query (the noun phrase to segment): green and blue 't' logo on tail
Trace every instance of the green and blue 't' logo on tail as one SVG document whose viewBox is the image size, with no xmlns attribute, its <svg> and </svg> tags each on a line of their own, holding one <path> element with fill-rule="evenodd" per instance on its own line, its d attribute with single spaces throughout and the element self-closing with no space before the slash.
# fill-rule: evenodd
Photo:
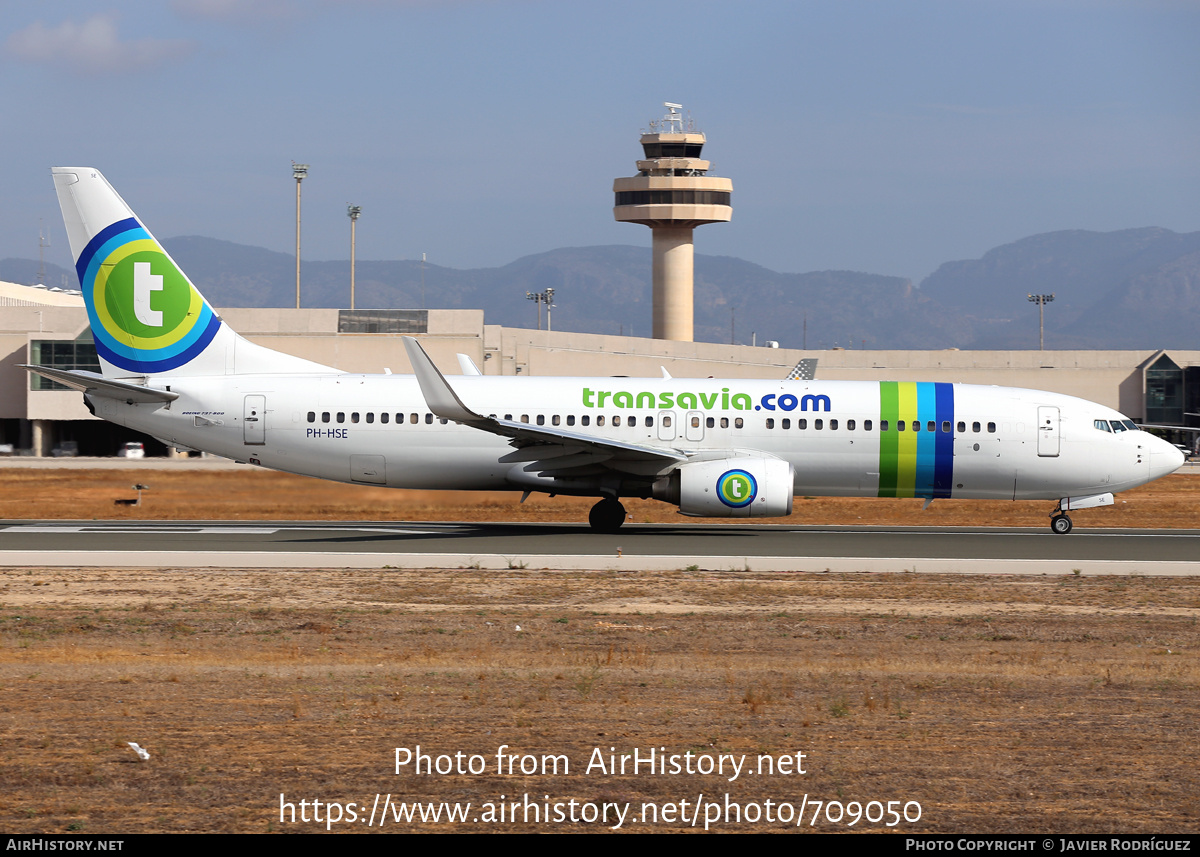
<svg viewBox="0 0 1200 857">
<path fill-rule="evenodd" d="M 122 369 L 141 374 L 166 372 L 188 363 L 209 345 L 222 324 L 209 305 L 138 221 L 132 217 L 109 225 L 90 240 L 75 264 L 86 303 L 98 355 L 107 362 Z"/>
</svg>

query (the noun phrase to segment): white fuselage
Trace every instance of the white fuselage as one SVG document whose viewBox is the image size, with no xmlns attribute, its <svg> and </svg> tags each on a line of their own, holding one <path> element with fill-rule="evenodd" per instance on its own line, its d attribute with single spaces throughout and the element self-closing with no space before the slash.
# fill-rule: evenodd
<svg viewBox="0 0 1200 857">
<path fill-rule="evenodd" d="M 455 376 L 454 387 L 463 402 L 477 413 L 630 444 L 674 450 L 697 460 L 753 455 L 784 459 L 793 466 L 795 495 L 1050 499 L 1123 491 L 1169 473 L 1179 465 L 1179 455 L 1170 445 L 1144 432 L 1099 430 L 1095 422 L 1124 419 L 1110 408 L 1064 395 L 1030 390 L 966 385 L 899 384 L 901 405 L 888 405 L 886 384 L 872 382 Z M 516 490 L 532 486 L 500 458 L 514 451 L 505 438 L 433 416 L 413 375 L 319 375 L 152 376 L 148 384 L 180 394 L 174 402 L 129 404 L 101 396 L 92 400 L 99 416 L 150 434 L 169 444 L 204 451 L 274 469 L 338 481 L 424 489 Z M 935 386 L 950 408 L 927 406 Z"/>
</svg>

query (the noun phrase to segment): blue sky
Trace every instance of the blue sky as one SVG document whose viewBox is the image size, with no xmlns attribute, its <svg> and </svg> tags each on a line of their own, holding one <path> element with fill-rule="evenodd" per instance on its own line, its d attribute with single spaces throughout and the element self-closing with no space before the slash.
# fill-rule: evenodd
<svg viewBox="0 0 1200 857">
<path fill-rule="evenodd" d="M 0 256 L 36 258 L 39 217 L 50 231 L 52 262 L 70 263 L 48 169 L 51 165 L 98 166 L 159 238 L 196 234 L 292 252 L 295 245 L 292 159 L 312 165 L 303 189 L 305 259 L 349 257 L 348 201 L 361 205 L 359 259 L 420 258 L 451 267 L 486 267 L 562 246 L 631 244 L 649 247 L 649 229 L 612 221 L 612 178 L 634 174 L 640 133 L 668 101 L 681 102 L 709 139 L 705 154 L 734 184 L 734 221 L 697 230 L 697 252 L 741 257 L 782 272 L 847 269 L 922 278 L 943 261 L 977 257 L 993 246 L 1042 231 L 1162 226 L 1182 232 L 1200 228 L 1200 5 L 1193 2 L 958 1 L 954 2 L 707 2 L 519 0 L 339 0 L 183 0 L 113 3 L 0 1 Z"/>
</svg>

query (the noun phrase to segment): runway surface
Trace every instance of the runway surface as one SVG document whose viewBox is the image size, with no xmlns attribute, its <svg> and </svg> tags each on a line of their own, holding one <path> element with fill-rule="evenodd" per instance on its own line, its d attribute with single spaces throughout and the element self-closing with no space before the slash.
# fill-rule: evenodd
<svg viewBox="0 0 1200 857">
<path fill-rule="evenodd" d="M 943 572 L 974 573 L 1200 575 L 1200 530 L 1077 529 L 1065 537 L 1040 528 L 785 527 L 765 525 L 629 525 L 616 535 L 597 534 L 579 525 L 398 522 L 322 523 L 300 522 L 132 522 L 0 521 L 0 566 L 74 566 L 222 568 L 407 568 L 444 567 L 589 569 L 630 571 L 697 568 L 719 570 Z"/>
</svg>

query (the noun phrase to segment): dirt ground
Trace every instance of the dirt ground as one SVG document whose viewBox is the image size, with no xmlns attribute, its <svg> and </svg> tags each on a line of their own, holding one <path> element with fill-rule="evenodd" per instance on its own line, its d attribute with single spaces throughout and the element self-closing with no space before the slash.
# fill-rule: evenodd
<svg viewBox="0 0 1200 857">
<path fill-rule="evenodd" d="M 921 820 L 891 828 L 927 832 L 1190 832 L 1197 824 L 1200 582 L 1194 579 L 726 573 L 607 573 L 447 570 L 337 571 L 23 570 L 4 572 L 0 609 L 0 827 L 14 833 L 250 832 L 323 830 L 336 802 L 342 831 L 378 831 L 368 820 L 377 797 L 393 806 L 384 830 L 573 831 L 611 828 L 585 815 L 603 803 L 629 807 L 624 830 L 682 830 L 701 799 L 713 830 L 791 831 L 803 806 L 806 830 L 884 830 L 890 818 L 848 826 L 855 813 L 878 819 L 888 805 Z M 754 775 L 608 770 L 607 759 L 636 751 L 686 758 L 746 757 Z M 456 805 L 472 821 L 395 821 L 396 802 Z M 396 748 L 416 749 L 442 762 L 446 774 L 396 771 Z M 758 771 L 759 759 L 797 759 L 806 774 Z M 561 809 L 549 822 L 523 816 L 525 799 Z M 532 759 L 528 771 L 497 769 L 497 753 Z M 479 756 L 478 774 L 453 772 L 454 753 Z M 514 800 L 521 805 L 515 822 L 495 808 Z M 562 755 L 566 769 L 542 768 L 542 757 Z M 833 805 L 810 827 L 817 799 Z M 148 749 L 150 760 L 139 762 L 128 741 Z M 725 816 L 727 800 L 746 814 Z"/>
<path fill-rule="evenodd" d="M 859 831 L 1099 833 L 1187 833 L 1196 830 L 1200 731 L 1200 579 L 1147 577 L 863 575 L 714 572 L 633 573 L 455 569 L 294 571 L 29 568 L 0 572 L 0 829 L 16 833 L 415 831 L 596 831 L 627 830 Z M 518 506 L 513 497 L 444 497 L 337 486 L 249 470 L 232 474 L 151 474 L 144 507 L 115 513 L 139 517 L 435 519 L 494 515 L 497 520 L 579 520 L 587 505 L 563 498 Z M 112 517 L 112 496 L 128 495 L 129 473 L 4 473 L 0 517 Z M 903 501 L 798 501 L 798 521 L 952 523 L 973 510 L 973 523 L 1045 522 L 1045 504 L 936 504 L 925 514 Z M 1176 476 L 1123 496 L 1129 503 L 1079 514 L 1081 526 L 1194 525 L 1196 479 Z M 395 763 L 419 746 L 432 772 Z M 619 757 L 636 751 L 644 763 L 621 773 Z M 140 762 L 130 741 L 151 753 Z"/>
<path fill-rule="evenodd" d="M 0 468 L 0 519 L 326 520 L 523 521 L 584 522 L 595 499 L 533 495 L 523 505 L 517 492 L 410 491 L 342 484 L 247 467 L 230 471 L 17 470 Z M 792 517 L 762 521 L 784 524 L 861 524 L 931 526 L 1048 526 L 1053 501 L 999 501 L 937 500 L 925 511 L 921 499 L 797 497 Z M 1115 505 L 1071 513 L 1077 527 L 1109 527 L 1196 528 L 1200 523 L 1200 477 L 1179 473 L 1117 496 Z M 736 524 L 738 519 L 690 519 L 681 517 L 673 507 L 655 500 L 624 499 L 631 521 L 681 523 L 691 520 Z M 115 500 L 137 498 L 134 483 L 147 485 L 140 506 L 116 506 Z"/>
</svg>

